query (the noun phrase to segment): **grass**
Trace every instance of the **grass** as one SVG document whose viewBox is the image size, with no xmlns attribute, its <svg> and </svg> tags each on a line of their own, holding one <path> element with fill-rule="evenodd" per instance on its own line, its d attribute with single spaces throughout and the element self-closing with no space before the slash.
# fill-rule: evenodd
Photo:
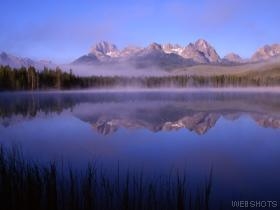
<svg viewBox="0 0 280 210">
<path fill-rule="evenodd" d="M 115 209 L 132 210 L 188 210 L 209 210 L 212 187 L 212 170 L 204 185 L 195 192 L 190 189 L 190 183 L 187 177 L 184 173 L 170 173 L 170 175 L 154 177 L 153 179 L 147 179 L 143 173 L 133 173 L 128 171 L 123 177 L 118 168 L 113 175 L 108 174 L 100 167 L 93 163 L 89 163 L 85 170 L 77 171 L 70 167 L 61 166 L 55 162 L 49 163 L 46 167 L 34 162 L 29 162 L 25 160 L 20 150 L 16 148 L 6 150 L 1 145 L 0 152 L 0 209 L 11 210 L 111 210 Z"/>
</svg>

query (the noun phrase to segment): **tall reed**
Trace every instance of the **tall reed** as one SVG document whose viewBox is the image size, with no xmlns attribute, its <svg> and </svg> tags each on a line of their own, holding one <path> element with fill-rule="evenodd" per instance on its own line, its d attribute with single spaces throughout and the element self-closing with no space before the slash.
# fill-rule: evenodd
<svg viewBox="0 0 280 210">
<path fill-rule="evenodd" d="M 42 165 L 38 163 L 26 161 L 21 153 L 20 149 L 4 149 L 1 145 L 0 150 L 0 209 L 7 210 L 111 210 L 115 209 L 132 210 L 185 210 L 189 209 L 202 210 L 209 210 L 212 185 L 212 170 L 204 187 L 194 193 L 189 186 L 191 180 L 187 180 L 186 174 L 172 174 L 165 176 L 156 176 L 152 178 L 145 177 L 143 172 L 138 173 L 128 171 L 123 177 L 118 169 L 113 173 L 109 173 L 94 163 L 89 163 L 85 170 L 78 171 L 70 167 L 66 169 L 62 167 L 56 162 L 52 162 L 47 165 Z"/>
</svg>

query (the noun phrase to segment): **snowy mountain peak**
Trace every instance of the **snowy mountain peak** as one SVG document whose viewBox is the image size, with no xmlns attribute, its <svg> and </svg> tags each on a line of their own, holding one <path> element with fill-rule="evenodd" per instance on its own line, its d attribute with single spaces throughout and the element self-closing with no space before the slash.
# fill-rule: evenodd
<svg viewBox="0 0 280 210">
<path fill-rule="evenodd" d="M 179 44 L 173 44 L 175 45 L 168 43 L 163 45 L 162 46 L 162 47 L 165 53 L 173 53 L 178 54 L 180 55 L 183 49 Z"/>
<path fill-rule="evenodd" d="M 90 53 L 95 54 L 97 56 L 102 56 L 106 55 L 112 57 L 117 56 L 118 52 L 118 50 L 116 46 L 116 45 L 113 44 L 105 41 L 102 41 L 93 46 L 93 48 L 92 48 Z"/>
</svg>

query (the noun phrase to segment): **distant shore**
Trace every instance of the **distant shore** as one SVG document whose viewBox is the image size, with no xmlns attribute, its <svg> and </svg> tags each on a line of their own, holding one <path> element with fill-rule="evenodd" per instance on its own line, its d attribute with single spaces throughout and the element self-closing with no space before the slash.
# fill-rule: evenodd
<svg viewBox="0 0 280 210">
<path fill-rule="evenodd" d="M 195 90 L 199 87 L 199 90 L 214 90 L 227 89 L 245 88 L 246 90 L 254 88 L 275 88 L 280 87 L 280 72 L 278 68 L 268 70 L 264 72 L 257 71 L 255 72 L 251 71 L 246 73 L 238 74 L 226 74 L 200 75 L 173 75 L 173 74 L 162 76 L 134 76 L 130 75 L 124 76 L 88 76 L 86 77 L 75 75 L 71 72 L 63 72 L 60 68 L 52 69 L 45 68 L 43 71 L 39 71 L 33 67 L 14 69 L 8 66 L 0 66 L 0 91 L 23 91 L 30 90 L 34 91 L 43 90 L 69 90 L 82 89 L 86 90 L 91 89 L 97 90 L 102 89 L 165 89 L 176 89 Z"/>
<path fill-rule="evenodd" d="M 185 88 L 176 88 L 172 87 L 168 88 L 141 88 L 129 87 L 123 88 L 125 87 L 103 88 L 99 88 L 77 89 L 71 89 L 59 90 L 55 89 L 37 90 L 24 90 L 20 91 L 18 90 L 12 91 L 10 90 L 0 91 L 0 95 L 2 93 L 31 93 L 36 94 L 36 93 L 40 94 L 47 93 L 66 93 L 64 94 L 71 93 L 104 93 L 108 92 L 112 93 L 117 92 L 115 93 L 136 92 L 179 92 L 183 93 L 185 92 L 189 93 L 214 92 L 212 93 L 219 92 L 228 92 L 261 93 L 280 93 L 280 86 L 278 87 L 223 87 L 219 88 L 207 87 L 201 87 L 191 88 L 193 87 Z"/>
</svg>

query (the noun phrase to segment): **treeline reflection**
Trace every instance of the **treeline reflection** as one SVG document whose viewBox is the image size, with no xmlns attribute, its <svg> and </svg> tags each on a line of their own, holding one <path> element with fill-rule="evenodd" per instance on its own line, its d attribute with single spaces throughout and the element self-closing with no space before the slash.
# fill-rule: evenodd
<svg viewBox="0 0 280 210">
<path fill-rule="evenodd" d="M 109 134 L 116 131 L 119 127 L 132 128 L 145 128 L 155 132 L 165 130 L 175 130 L 183 128 L 193 131 L 199 134 L 203 134 L 216 124 L 221 117 L 231 120 L 237 119 L 243 115 L 248 115 L 261 126 L 265 127 L 280 128 L 280 98 L 278 94 L 274 93 L 264 93 L 212 92 L 153 92 L 80 92 L 36 92 L 0 93 L 0 116 L 2 120 L 5 119 L 5 125 L 9 125 L 9 119 L 18 117 L 29 118 L 38 117 L 40 113 L 45 115 L 54 114 L 59 114 L 66 111 L 84 121 L 91 123 L 96 131 L 103 134 Z"/>
</svg>

